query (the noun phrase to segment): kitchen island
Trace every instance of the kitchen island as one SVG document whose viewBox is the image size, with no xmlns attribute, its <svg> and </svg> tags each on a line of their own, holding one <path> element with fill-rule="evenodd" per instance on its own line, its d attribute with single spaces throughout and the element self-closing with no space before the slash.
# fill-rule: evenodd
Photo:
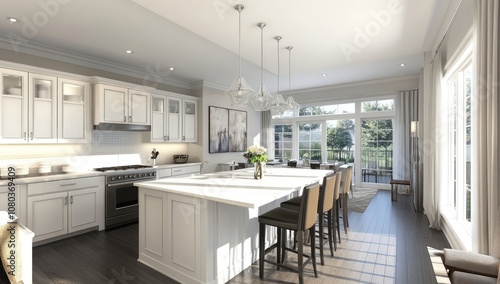
<svg viewBox="0 0 500 284">
<path fill-rule="evenodd" d="M 323 178 L 331 170 L 320 170 L 281 168 L 269 168 L 262 180 L 254 180 L 253 169 L 247 169 L 209 174 L 185 178 L 175 178 L 136 183 L 139 188 L 139 261 L 183 283 L 224 283 L 238 274 L 258 259 L 258 216 L 280 205 L 281 202 L 299 194 L 305 185 L 316 182 L 321 182 Z M 267 245 L 275 243 L 275 231 L 268 229 L 266 239 Z"/>
</svg>

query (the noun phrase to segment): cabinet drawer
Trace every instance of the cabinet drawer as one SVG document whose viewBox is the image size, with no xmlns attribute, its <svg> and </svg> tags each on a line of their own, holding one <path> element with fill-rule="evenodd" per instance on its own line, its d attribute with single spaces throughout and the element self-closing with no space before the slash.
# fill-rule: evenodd
<svg viewBox="0 0 500 284">
<path fill-rule="evenodd" d="M 54 181 L 28 184 L 28 196 L 43 194 L 54 192 L 69 191 L 69 190 L 89 188 L 94 187 L 98 187 L 104 184 L 104 177 L 100 176 L 96 176 L 98 177 L 79 178 Z"/>
<path fill-rule="evenodd" d="M 176 176 L 188 174 L 199 174 L 200 172 L 200 165 L 194 165 L 190 166 L 176 167 L 172 168 L 172 176 Z"/>
<path fill-rule="evenodd" d="M 168 168 L 169 169 L 158 169 L 157 172 L 157 179 L 167 178 L 172 176 L 172 169 Z"/>
</svg>

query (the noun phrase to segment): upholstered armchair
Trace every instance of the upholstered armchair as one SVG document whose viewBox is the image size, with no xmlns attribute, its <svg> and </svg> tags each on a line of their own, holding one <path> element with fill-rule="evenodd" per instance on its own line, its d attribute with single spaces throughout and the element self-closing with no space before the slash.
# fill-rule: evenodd
<svg viewBox="0 0 500 284">
<path fill-rule="evenodd" d="M 495 238 L 493 242 L 493 246 L 490 251 L 490 255 L 483 255 L 465 251 L 450 249 L 446 249 L 440 254 L 444 265 L 447 270 L 450 281 L 454 284 L 469 283 L 485 283 L 500 284 L 499 271 L 500 273 L 500 213 L 497 217 L 495 232 Z"/>
</svg>

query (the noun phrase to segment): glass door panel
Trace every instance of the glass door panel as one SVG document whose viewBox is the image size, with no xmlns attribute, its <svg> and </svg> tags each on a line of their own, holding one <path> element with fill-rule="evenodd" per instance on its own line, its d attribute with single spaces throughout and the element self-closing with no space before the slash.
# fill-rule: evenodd
<svg viewBox="0 0 500 284">
<path fill-rule="evenodd" d="M 63 101 L 68 102 L 76 102 L 83 103 L 84 101 L 84 86 L 63 83 Z"/>
<path fill-rule="evenodd" d="M 48 100 L 52 99 L 53 94 L 53 90 L 52 81 L 50 80 L 38 79 L 34 79 L 34 87 L 35 85 L 34 92 L 34 98 L 37 99 L 48 99 Z"/>
<path fill-rule="evenodd" d="M 19 76 L 4 74 L 2 80 L 3 78 L 3 94 L 6 95 L 18 96 L 22 96 L 22 84 L 23 84 L 22 80 L 22 76 Z"/>
<path fill-rule="evenodd" d="M 362 130 L 361 134 L 362 138 L 362 164 L 361 181 L 364 182 L 374 183 L 389 184 L 392 177 L 393 161 L 393 123 L 392 119 L 363 119 L 361 123 Z"/>
</svg>

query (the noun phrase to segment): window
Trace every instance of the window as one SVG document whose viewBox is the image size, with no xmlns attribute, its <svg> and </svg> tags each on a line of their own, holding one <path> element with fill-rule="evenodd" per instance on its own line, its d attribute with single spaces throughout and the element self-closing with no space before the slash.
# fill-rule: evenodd
<svg viewBox="0 0 500 284">
<path fill-rule="evenodd" d="M 380 100 L 372 101 L 362 102 L 362 112 L 366 112 L 385 111 L 390 111 L 394 110 L 394 102 L 393 98 L 388 100 Z"/>
<path fill-rule="evenodd" d="M 284 160 L 290 160 L 292 157 L 293 145 L 293 141 L 292 124 L 280 124 L 278 125 L 274 125 L 274 135 L 275 155 L 275 159 Z"/>
<path fill-rule="evenodd" d="M 441 128 L 445 130 L 447 134 L 447 154 L 448 160 L 445 166 L 444 172 L 445 179 L 444 184 L 450 184 L 443 189 L 443 205 L 450 210 L 452 216 L 446 216 L 455 220 L 470 234 L 471 228 L 471 191 L 473 190 L 471 182 L 471 165 L 472 157 L 471 148 L 473 141 L 471 136 L 472 130 L 472 82 L 473 78 L 472 65 L 472 58 L 470 49 L 469 47 L 448 72 L 444 80 L 445 92 L 444 103 L 446 103 L 448 110 L 445 121 L 441 122 Z"/>
<path fill-rule="evenodd" d="M 321 151 L 322 151 L 322 123 L 299 123 L 299 157 L 302 159 L 307 152 L 308 159 L 313 160 L 322 161 Z"/>
<path fill-rule="evenodd" d="M 362 178 L 362 182 L 380 183 L 389 184 L 392 176 L 393 156 L 393 123 L 392 119 L 364 119 L 361 121 L 362 135 L 362 169 L 361 174 Z"/>
<path fill-rule="evenodd" d="M 354 163 L 354 153 L 355 137 L 354 133 L 355 129 L 355 119 L 345 119 L 343 120 L 331 120 L 327 121 L 327 160 L 331 162 L 334 161 L 338 161 L 346 163 Z"/>
<path fill-rule="evenodd" d="M 343 114 L 347 114 L 354 113 L 355 111 L 355 103 L 348 103 L 346 104 L 340 104 L 330 105 L 318 106 L 306 107 L 300 108 L 299 112 L 299 116 L 311 116 L 322 115 Z"/>
</svg>

